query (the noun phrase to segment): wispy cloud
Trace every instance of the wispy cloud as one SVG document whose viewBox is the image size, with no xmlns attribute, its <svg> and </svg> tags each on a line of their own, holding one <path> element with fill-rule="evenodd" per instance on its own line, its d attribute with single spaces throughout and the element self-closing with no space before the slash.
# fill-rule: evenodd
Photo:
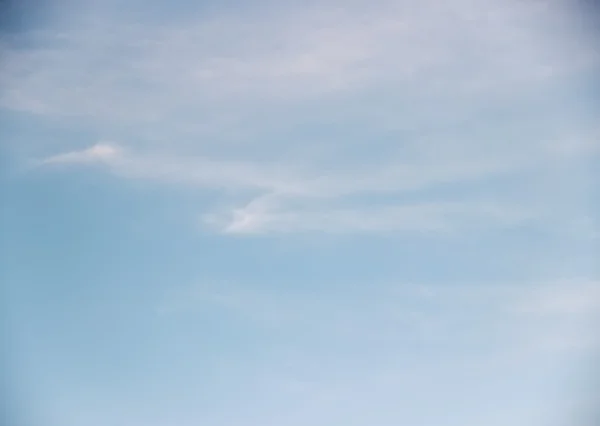
<svg viewBox="0 0 600 426">
<path fill-rule="evenodd" d="M 539 146 L 536 156 L 503 150 L 493 159 L 469 149 L 458 154 L 451 148 L 444 156 L 430 155 L 427 145 L 414 152 L 410 162 L 395 159 L 378 166 L 371 166 L 363 171 L 329 170 L 326 175 L 321 168 L 298 167 L 295 163 L 232 161 L 196 156 L 178 157 L 128 150 L 113 144 L 99 143 L 87 149 L 60 154 L 40 161 L 40 165 L 100 163 L 117 176 L 185 185 L 195 188 L 219 189 L 235 204 L 226 209 L 215 207 L 201 216 L 203 224 L 231 234 L 310 232 L 329 232 L 334 233 L 407 231 L 449 233 L 462 228 L 518 225 L 547 215 L 540 211 L 548 205 L 535 205 L 520 196 L 477 194 L 466 197 L 432 197 L 429 193 L 439 188 L 473 184 L 481 180 L 509 176 L 514 173 L 535 173 L 538 168 L 571 160 L 552 144 Z M 422 201 L 402 201 L 411 194 L 424 194 Z M 367 202 L 363 196 L 381 195 L 383 202 Z"/>
<path fill-rule="evenodd" d="M 449 233 L 472 226 L 509 225 L 525 221 L 530 217 L 527 211 L 509 211 L 507 206 L 484 202 L 416 203 L 408 203 L 404 205 L 388 205 L 381 207 L 356 206 L 344 209 L 323 207 L 318 205 L 306 208 L 283 207 L 275 206 L 263 198 L 254 200 L 244 207 L 223 215 L 209 214 L 204 217 L 204 222 L 210 225 L 215 225 L 227 233 L 235 234 L 309 232 L 348 233 L 417 232 L 422 233 Z"/>
<path fill-rule="evenodd" d="M 83 164 L 99 162 L 105 163 L 109 163 L 117 159 L 121 153 L 120 149 L 116 145 L 102 142 L 94 145 L 89 148 L 80 151 L 76 151 L 55 155 L 42 160 L 37 164 L 41 165 L 62 164 Z"/>
<path fill-rule="evenodd" d="M 326 2 L 318 7 L 261 9 L 250 16 L 231 13 L 200 20 L 184 26 L 148 26 L 125 24 L 113 19 L 99 24 L 68 28 L 61 32 L 40 34 L 34 49 L 22 50 L 4 47 L 3 87 L 2 106 L 39 113 L 102 117 L 115 121 L 143 119 L 147 121 L 174 116 L 193 111 L 196 119 L 226 99 L 241 101 L 240 97 L 264 104 L 268 99 L 285 102 L 369 89 L 399 90 L 408 98 L 425 97 L 457 99 L 461 96 L 499 94 L 506 90 L 523 90 L 588 66 L 598 59 L 595 52 L 573 39 L 573 28 L 561 9 L 562 2 L 473 2 L 464 0 L 443 6 L 436 1 L 428 1 L 417 6 L 409 2 L 379 2 L 371 8 Z"/>
<path fill-rule="evenodd" d="M 66 379 L 57 370 L 57 388 L 48 405 L 73 416 L 71 423 L 212 425 L 453 424 L 448 413 L 457 414 L 455 424 L 543 424 L 531 412 L 547 413 L 545 397 L 556 369 L 594 344 L 590 318 L 599 314 L 597 279 L 583 273 L 585 256 L 593 257 L 590 241 L 598 236 L 591 175 L 600 155 L 599 131 L 588 83 L 600 67 L 600 54 L 573 17 L 566 0 L 421 0 L 250 2 L 174 2 L 169 18 L 158 15 L 149 2 L 137 1 L 153 19 L 143 23 L 116 1 L 83 1 L 65 7 L 61 22 L 43 31 L 16 32 L 0 41 L 0 108 L 18 126 L 28 125 L 17 161 L 35 158 L 31 173 L 85 173 L 89 167 L 131 182 L 174 188 L 194 201 L 194 212 L 179 212 L 204 234 L 189 240 L 162 222 L 157 250 L 135 249 L 147 239 L 127 239 L 127 257 L 116 259 L 107 243 L 87 253 L 119 260 L 101 293 L 138 306 L 131 313 L 118 311 L 130 328 L 114 338 L 107 371 L 114 384 L 118 375 L 112 361 L 128 353 L 145 358 L 146 364 L 109 390 L 96 367 L 84 392 L 79 365 Z M 141 317 L 139 306 L 163 291 L 176 292 L 177 280 L 188 280 L 202 274 L 202 282 L 171 297 L 159 308 L 162 318 Z M 81 324 L 88 329 L 116 307 L 104 296 L 101 306 Z M 135 208 L 135 217 L 165 200 L 153 193 Z M 51 231 L 44 239 L 72 235 L 82 227 L 63 220 L 69 235 Z M 327 256 L 305 249 L 307 244 L 334 244 Z M 509 401 L 486 417 L 483 412 L 490 402 Z M 73 214 L 98 215 L 94 202 Z M 311 265 L 297 277 L 289 275 L 287 262 L 298 268 Z M 254 254 L 270 266 L 257 274 Z M 78 238 L 84 250 L 98 239 Z M 148 280 L 123 287 L 119 279 Z M 233 276 L 242 281 L 233 285 L 218 278 Z M 173 370 L 153 371 L 157 360 Z M 225 233 L 229 238 L 206 237 L 205 232 Z M 97 222 L 113 230 L 112 217 Z M 85 336 L 72 329 L 66 339 Z M 166 268 L 163 253 L 175 261 Z M 579 278 L 558 281 L 556 275 Z"/>
<path fill-rule="evenodd" d="M 527 173 L 551 163 L 580 158 L 597 147 L 595 130 L 570 111 L 574 101 L 547 106 L 541 93 L 555 91 L 599 65 L 597 51 L 581 41 L 561 2 L 475 2 L 465 0 L 449 5 L 383 1 L 374 6 L 325 2 L 309 7 L 264 5 L 250 15 L 227 10 L 174 25 L 141 25 L 98 17 L 57 31 L 26 35 L 28 49 L 8 41 L 2 46 L 6 65 L 0 73 L 3 90 L 0 103 L 5 108 L 66 120 L 77 119 L 111 139 L 129 141 L 122 146 L 102 144 L 49 157 L 43 164 L 100 162 L 116 175 L 222 190 L 229 209 L 209 208 L 201 222 L 228 234 L 311 231 L 344 232 L 378 232 L 415 229 L 444 231 L 472 221 L 504 225 L 530 219 L 532 213 L 519 206 L 523 196 L 491 202 L 492 194 L 439 198 L 434 191 Z M 390 196 L 389 201 L 371 206 L 357 199 L 365 195 Z M 419 192 L 424 196 L 417 202 L 406 202 L 403 197 Z"/>
</svg>

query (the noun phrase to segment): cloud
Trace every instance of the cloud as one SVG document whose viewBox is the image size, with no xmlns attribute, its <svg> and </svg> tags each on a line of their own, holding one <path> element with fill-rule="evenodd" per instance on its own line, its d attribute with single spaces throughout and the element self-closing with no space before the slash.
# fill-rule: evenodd
<svg viewBox="0 0 600 426">
<path fill-rule="evenodd" d="M 9 45 L 4 47 L 3 92 L 0 101 L 5 107 L 42 114 L 92 117 L 96 120 L 149 122 L 169 116 L 192 126 L 197 117 L 215 108 L 227 110 L 234 103 L 286 103 L 370 90 L 400 91 L 408 98 L 453 98 L 502 94 L 506 89 L 523 90 L 589 67 L 597 58 L 596 52 L 573 39 L 574 26 L 561 8 L 562 2 L 487 1 L 483 3 L 462 0 L 443 7 L 438 1 L 427 1 L 416 5 L 410 2 L 377 2 L 368 7 L 359 3 L 353 5 L 325 2 L 316 7 L 290 7 L 258 6 L 253 14 L 223 13 L 217 16 L 187 20 L 185 24 L 144 26 L 118 20 L 107 11 L 91 23 L 81 20 L 82 24 L 32 36 L 34 48 L 16 49 Z M 180 117 L 191 110 L 195 112 L 188 120 Z"/>
<path fill-rule="evenodd" d="M 169 7 L 169 17 L 157 16 L 147 22 L 122 11 L 123 4 L 66 8 L 64 23 L 42 32 L 21 33 L 1 41 L 0 109 L 39 128 L 43 136 L 47 127 L 58 132 L 53 137 L 22 137 L 26 157 L 46 158 L 37 163 L 45 169 L 94 166 L 123 179 L 184 188 L 198 203 L 193 226 L 230 236 L 278 235 L 276 249 L 293 245 L 298 234 L 359 235 L 340 250 L 343 262 L 356 262 L 361 276 L 384 277 L 386 286 L 372 280 L 350 283 L 254 282 L 250 275 L 240 284 L 219 283 L 186 289 L 160 308 L 162 313 L 182 319 L 160 325 L 173 339 L 167 351 L 188 374 L 175 374 L 155 392 L 157 404 L 131 402 L 117 391 L 112 411 L 94 399 L 80 405 L 86 417 L 114 417 L 97 423 L 252 424 L 340 424 L 407 424 L 450 421 L 445 414 L 485 406 L 491 401 L 520 401 L 531 412 L 531 395 L 542 399 L 559 358 L 589 348 L 591 334 L 583 324 L 596 310 L 594 280 L 451 283 L 448 276 L 437 276 L 443 285 L 389 283 L 407 264 L 373 270 L 414 247 L 415 237 L 452 237 L 460 240 L 416 247 L 415 252 L 433 255 L 421 265 L 409 265 L 407 274 L 489 275 L 487 259 L 503 274 L 515 273 L 515 258 L 539 275 L 532 258 L 559 268 L 585 250 L 571 240 L 592 235 L 588 165 L 598 158 L 597 114 L 588 114 L 587 79 L 597 71 L 599 57 L 561 0 L 353 1 L 325 0 L 316 2 L 238 2 L 195 14 Z M 211 371 L 208 390 L 224 415 L 211 417 L 211 407 L 197 407 L 197 391 L 207 380 L 197 362 L 203 325 L 219 324 L 215 352 L 223 371 Z M 483 264 L 453 265 L 465 239 L 472 254 L 482 245 Z M 516 424 L 514 409 L 492 419 L 457 419 L 456 424 Z M 325 256 L 309 274 L 346 276 Z M 226 243 L 242 250 L 273 249 L 272 240 Z M 386 235 L 382 264 L 377 257 L 365 235 Z M 519 387 L 538 373 L 544 385 Z M 320 254 L 292 250 L 310 262 Z M 505 379 L 519 376 L 507 391 Z M 122 420 L 132 409 L 139 418 Z M 434 264 L 442 255 L 450 266 Z M 218 267 L 204 272 L 231 273 Z"/>
<path fill-rule="evenodd" d="M 264 167 L 267 171 L 255 164 L 231 161 L 220 161 L 197 156 L 192 158 L 168 157 L 157 154 L 146 154 L 124 149 L 118 145 L 105 143 L 98 143 L 90 147 L 80 150 L 54 155 L 38 161 L 39 165 L 50 167 L 59 164 L 79 164 L 102 163 L 114 174 L 128 179 L 142 179 L 167 183 L 189 185 L 200 188 L 206 187 L 210 188 L 258 190 L 269 191 L 285 190 L 292 191 L 293 182 L 286 183 L 285 178 L 279 179 L 279 172 L 274 168 Z"/>
<path fill-rule="evenodd" d="M 121 149 L 117 146 L 109 143 L 101 142 L 83 150 L 64 153 L 49 157 L 39 162 L 40 165 L 65 164 L 77 164 L 102 163 L 109 163 L 118 158 L 121 154 Z"/>
<path fill-rule="evenodd" d="M 577 217 L 571 212 L 555 219 L 556 211 L 547 212 L 548 200 L 530 200 L 528 195 L 508 192 L 493 194 L 477 192 L 461 196 L 435 194 L 441 188 L 458 188 L 488 179 L 505 179 L 515 174 L 537 174 L 539 169 L 561 162 L 577 161 L 578 156 L 570 157 L 556 150 L 554 142 L 540 145 L 534 154 L 506 150 L 490 157 L 465 144 L 454 146 L 449 134 L 448 139 L 417 144 L 410 159 L 392 158 L 380 165 L 370 165 L 363 170 L 328 169 L 327 174 L 319 167 L 300 167 L 295 163 L 223 160 L 204 156 L 172 156 L 151 150 L 143 151 L 123 148 L 114 144 L 100 143 L 85 149 L 52 156 L 37 162 L 47 167 L 59 164 L 102 164 L 113 174 L 129 179 L 140 179 L 162 183 L 187 186 L 193 189 L 220 190 L 225 204 L 210 207 L 200 218 L 203 225 L 227 234 L 290 233 L 306 232 L 359 233 L 410 232 L 452 234 L 458 230 L 469 231 L 491 227 L 508 227 L 546 220 L 546 226 L 557 226 L 557 220 L 567 221 L 562 226 L 568 227 Z M 432 155 L 431 149 L 436 147 L 441 151 Z M 584 224 L 585 215 L 580 218 Z"/>
<path fill-rule="evenodd" d="M 252 201 L 245 207 L 236 209 L 223 215 L 209 214 L 203 218 L 206 224 L 215 226 L 226 233 L 233 234 L 316 232 L 335 233 L 387 233 L 391 232 L 450 233 L 464 228 L 491 225 L 511 225 L 530 219 L 527 212 L 509 211 L 507 207 L 483 202 L 421 203 L 408 203 L 404 205 L 388 205 L 372 208 L 361 206 L 343 209 L 318 206 L 297 209 L 286 207 L 274 207 L 260 197 Z"/>
<path fill-rule="evenodd" d="M 512 184 L 511 190 L 464 191 L 490 181 L 522 179 L 521 184 L 547 165 L 578 161 L 597 152 L 597 131 L 573 112 L 576 101 L 559 96 L 563 89 L 599 64 L 597 52 L 582 40 L 561 1 L 527 2 L 477 2 L 462 0 L 445 6 L 430 0 L 423 3 L 381 1 L 372 4 L 325 2 L 310 6 L 262 4 L 246 14 L 232 9 L 186 17 L 185 22 L 159 22 L 143 25 L 116 16 L 110 5 L 95 12 L 92 20 L 74 19 L 60 29 L 19 35 L 1 46 L 6 65 L 0 72 L 3 87 L 0 103 L 5 109 L 77 123 L 113 140 L 128 141 L 122 146 L 103 144 L 46 158 L 42 164 L 100 163 L 117 176 L 221 191 L 220 206 L 207 206 L 200 219 L 203 225 L 227 234 L 312 232 L 367 233 L 417 230 L 435 232 L 523 224 L 549 205 Z M 547 102 L 547 93 L 556 93 L 556 101 Z"/>
</svg>

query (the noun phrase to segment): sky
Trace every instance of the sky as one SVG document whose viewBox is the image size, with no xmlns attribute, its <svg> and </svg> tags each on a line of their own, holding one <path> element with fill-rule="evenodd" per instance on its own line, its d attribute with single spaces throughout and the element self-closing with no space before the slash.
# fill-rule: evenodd
<svg viewBox="0 0 600 426">
<path fill-rule="evenodd" d="M 600 400 L 597 329 L 600 318 L 600 278 L 594 261 L 600 234 L 598 79 L 600 63 L 595 15 L 579 3 L 563 0 L 438 0 L 202 1 L 7 1 L 0 34 L 0 271 L 2 298 L 1 410 L 10 426 L 401 426 L 595 426 L 594 403 Z"/>
</svg>

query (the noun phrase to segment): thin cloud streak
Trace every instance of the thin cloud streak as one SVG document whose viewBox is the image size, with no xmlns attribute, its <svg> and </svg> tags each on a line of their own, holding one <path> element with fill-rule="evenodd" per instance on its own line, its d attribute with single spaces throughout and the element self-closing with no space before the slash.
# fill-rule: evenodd
<svg viewBox="0 0 600 426">
<path fill-rule="evenodd" d="M 98 143 L 88 148 L 80 151 L 76 151 L 55 155 L 42 160 L 36 163 L 40 166 L 48 165 L 71 164 L 82 164 L 99 162 L 106 163 L 112 162 L 121 156 L 121 149 L 113 144 L 103 143 Z"/>
<path fill-rule="evenodd" d="M 508 151 L 503 158 L 489 158 L 463 150 L 458 157 L 446 148 L 445 163 L 437 155 L 430 158 L 427 148 L 410 163 L 393 161 L 386 165 L 362 172 L 329 171 L 329 175 L 320 176 L 320 169 L 309 170 L 289 164 L 264 163 L 216 160 L 205 157 L 170 157 L 134 152 L 113 144 L 99 143 L 87 149 L 60 154 L 39 161 L 37 165 L 48 167 L 63 164 L 101 164 L 115 175 L 130 179 L 139 179 L 206 189 L 224 190 L 223 196 L 235 194 L 237 206 L 225 211 L 213 210 L 202 215 L 202 223 L 228 234 L 284 233 L 297 232 L 329 232 L 336 233 L 359 232 L 417 231 L 451 233 L 458 226 L 510 226 L 534 220 L 543 206 L 534 207 L 516 198 L 506 198 L 494 201 L 489 197 L 441 201 L 434 198 L 424 202 L 399 203 L 398 197 L 412 193 L 425 193 L 438 187 L 476 182 L 485 178 L 508 176 L 516 172 L 536 174 L 536 169 L 547 164 L 556 165 L 556 161 L 570 161 L 588 153 L 587 145 L 579 152 L 572 150 L 567 155 L 553 143 L 538 155 L 524 157 Z M 353 201 L 348 207 L 341 207 L 349 199 L 362 194 L 387 194 L 394 198 L 381 205 L 368 206 Z M 240 206 L 244 199 L 250 200 Z"/>
<path fill-rule="evenodd" d="M 351 233 L 374 233 L 411 232 L 441 234 L 452 234 L 456 231 L 489 226 L 510 226 L 531 220 L 533 215 L 525 211 L 510 211 L 509 207 L 498 203 L 469 201 L 461 202 L 389 205 L 372 208 L 361 206 L 346 209 L 321 207 L 295 210 L 289 207 L 282 210 L 271 205 L 263 199 L 254 200 L 243 208 L 233 210 L 230 214 L 222 215 L 208 214 L 203 219 L 204 223 L 214 226 L 229 234 L 290 233 L 302 232 Z"/>
</svg>

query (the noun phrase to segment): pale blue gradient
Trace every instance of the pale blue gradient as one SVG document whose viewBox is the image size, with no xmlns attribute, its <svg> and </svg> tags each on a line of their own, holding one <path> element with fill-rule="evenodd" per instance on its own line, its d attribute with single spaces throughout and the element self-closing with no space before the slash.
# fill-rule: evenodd
<svg viewBox="0 0 600 426">
<path fill-rule="evenodd" d="M 538 2 L 405 1 L 327 2 L 126 2 L 53 2 L 3 31 L 0 106 L 1 275 L 3 316 L 2 397 L 11 426 L 149 426 L 452 425 L 521 426 L 570 424 L 586 398 L 586 377 L 595 352 L 594 319 L 600 312 L 600 287 L 594 263 L 599 234 L 597 82 L 600 60 L 587 26 L 581 26 L 578 13 L 562 0 Z"/>
</svg>

